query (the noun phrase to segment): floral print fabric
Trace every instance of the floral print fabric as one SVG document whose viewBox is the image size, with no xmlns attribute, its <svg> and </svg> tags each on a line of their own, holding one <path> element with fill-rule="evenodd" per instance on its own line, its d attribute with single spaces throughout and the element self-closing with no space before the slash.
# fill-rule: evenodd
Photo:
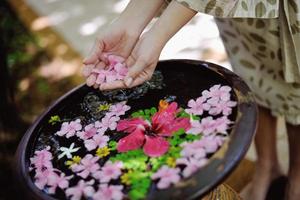
<svg viewBox="0 0 300 200">
<path fill-rule="evenodd" d="M 255 94 L 257 102 L 262 106 L 269 108 L 274 115 L 281 115 L 285 117 L 287 122 L 293 124 L 300 124 L 300 10 L 300 0 L 221 0 L 175 0 L 190 8 L 208 14 L 215 16 L 219 30 L 234 70 L 238 74 L 247 82 Z"/>
</svg>

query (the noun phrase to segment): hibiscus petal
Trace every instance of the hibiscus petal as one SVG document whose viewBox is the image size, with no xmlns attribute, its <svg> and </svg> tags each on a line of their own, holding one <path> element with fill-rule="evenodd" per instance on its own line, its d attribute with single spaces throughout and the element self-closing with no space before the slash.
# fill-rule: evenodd
<svg viewBox="0 0 300 200">
<path fill-rule="evenodd" d="M 136 130 L 132 132 L 132 133 L 125 137 L 119 140 L 117 147 L 118 152 L 125 152 L 130 150 L 134 150 L 139 148 L 143 145 L 145 138 L 145 136 L 141 129 L 136 129 Z"/>
<path fill-rule="evenodd" d="M 132 132 L 139 127 L 144 129 L 145 126 L 148 126 L 147 122 L 140 118 L 132 118 L 134 119 L 126 120 L 120 120 L 117 125 L 117 131 L 123 131 L 131 133 Z"/>
<path fill-rule="evenodd" d="M 165 109 L 159 112 L 155 113 L 151 120 L 152 120 L 152 128 L 158 132 L 162 132 L 160 130 L 162 127 L 163 126 L 167 125 L 173 122 L 174 118 L 176 117 L 177 107 L 178 106 L 176 102 L 172 102 L 174 103 L 169 104 L 169 106 Z"/>
<path fill-rule="evenodd" d="M 177 131 L 181 128 L 182 128 L 186 131 L 190 129 L 191 126 L 190 121 L 188 118 L 178 118 L 174 120 L 173 120 L 168 123 L 164 123 L 160 130 L 158 134 L 165 136 L 171 136 L 172 134 L 173 133 Z"/>
<path fill-rule="evenodd" d="M 164 154 L 168 151 L 169 147 L 169 143 L 164 138 L 160 137 L 155 137 L 147 136 L 146 134 L 146 142 L 143 149 L 145 154 L 151 157 L 156 157 L 160 156 Z"/>
</svg>

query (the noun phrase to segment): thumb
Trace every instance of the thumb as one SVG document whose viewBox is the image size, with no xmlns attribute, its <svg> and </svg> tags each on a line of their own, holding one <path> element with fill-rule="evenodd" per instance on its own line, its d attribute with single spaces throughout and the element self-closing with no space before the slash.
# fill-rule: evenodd
<svg viewBox="0 0 300 200">
<path fill-rule="evenodd" d="M 134 63 L 134 65 L 133 66 L 129 68 L 128 74 L 126 76 L 124 80 L 125 84 L 127 87 L 131 87 L 133 82 L 137 77 L 139 74 L 143 72 L 143 71 L 147 66 L 147 62 L 145 60 L 139 59 Z"/>
<path fill-rule="evenodd" d="M 103 40 L 99 39 L 98 38 L 94 45 L 90 53 L 83 61 L 84 64 L 86 65 L 91 64 L 95 64 L 97 63 L 104 48 L 104 44 Z"/>
</svg>

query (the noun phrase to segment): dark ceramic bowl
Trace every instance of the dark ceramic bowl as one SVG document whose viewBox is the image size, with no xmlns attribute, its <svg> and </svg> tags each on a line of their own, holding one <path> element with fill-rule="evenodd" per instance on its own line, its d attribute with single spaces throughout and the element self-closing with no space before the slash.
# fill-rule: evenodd
<svg viewBox="0 0 300 200">
<path fill-rule="evenodd" d="M 158 62 L 157 70 L 161 71 L 164 78 L 165 87 L 160 90 L 150 89 L 133 102 L 136 108 L 145 108 L 154 101 L 156 102 L 167 95 L 173 95 L 177 96 L 176 102 L 186 102 L 190 99 L 201 95 L 201 91 L 210 87 L 215 84 L 230 85 L 233 89 L 233 95 L 238 104 L 230 119 L 236 122 L 230 133 L 230 138 L 210 159 L 209 164 L 199 170 L 188 179 L 184 179 L 177 185 L 165 190 L 159 190 L 154 192 L 150 192 L 147 199 L 193 199 L 200 198 L 224 180 L 243 158 L 248 149 L 256 129 L 257 115 L 257 109 L 250 90 L 243 80 L 229 70 L 214 64 L 201 61 L 187 60 L 168 60 Z M 101 98 L 106 98 L 100 92 L 86 86 L 82 85 L 69 92 L 59 99 L 40 116 L 26 133 L 19 145 L 16 155 L 16 176 L 22 190 L 29 199 L 40 199 L 49 200 L 54 198 L 39 190 L 34 184 L 29 172 L 30 158 L 33 154 L 44 126 L 48 125 L 48 121 L 51 116 L 61 112 L 65 109 L 72 106 L 75 102 L 79 101 L 90 92 L 98 93 Z"/>
</svg>

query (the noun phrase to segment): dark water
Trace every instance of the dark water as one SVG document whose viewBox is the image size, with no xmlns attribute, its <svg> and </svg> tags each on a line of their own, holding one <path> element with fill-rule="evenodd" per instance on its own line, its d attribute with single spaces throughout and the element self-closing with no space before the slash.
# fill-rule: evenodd
<svg viewBox="0 0 300 200">
<path fill-rule="evenodd" d="M 97 110 L 100 104 L 107 103 L 114 103 L 126 100 L 128 105 L 131 106 L 131 110 L 127 111 L 127 115 L 120 117 L 125 119 L 131 113 L 140 109 L 144 109 L 158 106 L 159 99 L 174 99 L 180 106 L 187 107 L 187 103 L 190 99 L 194 99 L 200 96 L 202 91 L 216 84 L 226 85 L 230 85 L 222 76 L 201 65 L 197 67 L 186 65 L 183 66 L 166 64 L 162 67 L 158 67 L 159 71 L 155 73 L 152 79 L 141 86 L 128 90 L 115 91 L 103 93 L 85 86 L 73 93 L 50 111 L 41 121 L 34 131 L 27 147 L 28 166 L 29 164 L 29 157 L 33 156 L 35 150 L 39 150 L 44 148 L 49 145 L 54 158 L 60 153 L 58 150 L 60 146 L 68 147 L 75 141 L 75 147 L 82 146 L 82 148 L 75 154 L 83 157 L 86 153 L 83 143 L 76 137 L 72 137 L 68 139 L 54 135 L 60 129 L 61 123 L 50 125 L 48 121 L 52 115 L 59 115 L 64 121 L 68 121 L 80 118 L 82 122 L 83 126 L 100 119 L 105 115 Z M 54 167 L 60 169 L 68 175 L 72 174 L 61 159 L 54 164 Z M 54 196 L 60 200 L 65 198 L 63 192 L 60 191 Z M 108 132 L 108 135 L 115 135 L 110 138 L 116 141 L 121 137 L 112 132 Z M 230 118 L 233 122 L 237 114 L 235 108 Z M 71 187 L 79 180 L 76 178 L 69 183 Z M 100 164 L 103 164 L 108 158 L 100 160 Z M 232 100 L 236 99 L 235 95 L 232 91 Z M 95 150 L 90 153 L 95 155 Z M 155 190 L 153 186 L 151 192 Z M 33 171 L 31 175 L 33 178 Z"/>
</svg>

